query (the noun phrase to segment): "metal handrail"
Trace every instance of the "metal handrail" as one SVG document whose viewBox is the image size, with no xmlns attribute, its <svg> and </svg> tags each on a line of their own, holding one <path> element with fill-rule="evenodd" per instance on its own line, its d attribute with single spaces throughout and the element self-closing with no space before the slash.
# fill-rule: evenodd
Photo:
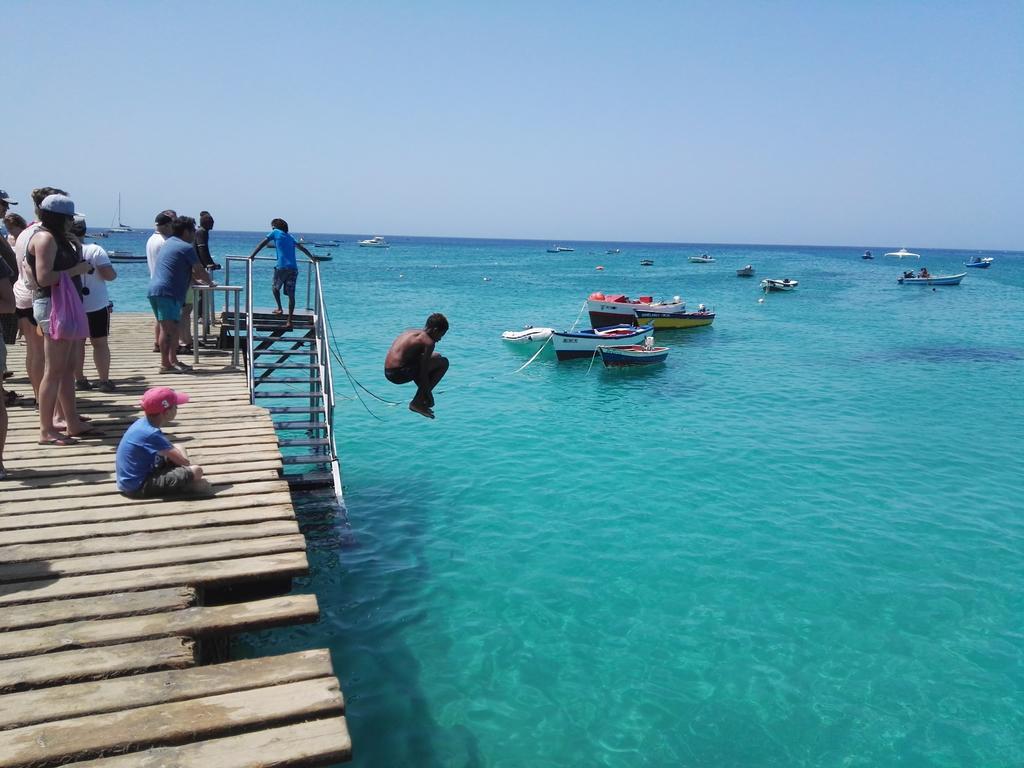
<svg viewBox="0 0 1024 768">
<path fill-rule="evenodd" d="M 328 441 L 330 465 L 337 499 L 342 504 L 342 491 L 339 465 L 334 438 L 334 413 L 335 401 L 333 373 L 331 359 L 332 351 L 327 320 L 327 311 L 323 293 L 319 262 L 314 259 L 303 258 L 307 263 L 307 308 L 314 312 L 314 332 L 318 355 L 318 365 L 323 398 L 321 407 Z M 231 261 L 245 260 L 246 264 L 246 301 L 247 331 L 246 336 L 247 382 L 251 402 L 255 402 L 254 345 L 253 337 L 254 319 L 253 272 L 254 260 L 247 257 L 228 257 L 225 278 L 229 278 Z M 276 257 L 271 256 L 265 257 L 257 256 L 256 260 L 275 261 Z M 315 306 L 309 306 L 311 298 Z"/>
</svg>

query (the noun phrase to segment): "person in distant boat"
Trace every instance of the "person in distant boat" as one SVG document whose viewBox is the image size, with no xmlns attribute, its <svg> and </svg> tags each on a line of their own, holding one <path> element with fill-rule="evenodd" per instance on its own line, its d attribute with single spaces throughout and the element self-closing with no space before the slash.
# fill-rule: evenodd
<svg viewBox="0 0 1024 768">
<path fill-rule="evenodd" d="M 931 276 L 926 267 L 922 267 L 920 271 L 920 277 L 923 278 L 927 278 L 931 277 Z"/>
<path fill-rule="evenodd" d="M 312 255 L 303 244 L 298 242 L 289 234 L 287 222 L 280 218 L 276 218 L 271 221 L 272 230 L 255 249 L 249 257 L 252 261 L 259 251 L 274 240 L 278 260 L 274 272 L 272 290 L 277 307 L 273 314 L 282 314 L 283 310 L 280 296 L 282 289 L 289 300 L 287 320 L 283 330 L 292 330 L 295 301 L 295 288 L 298 271 L 295 255 L 296 247 L 312 260 Z"/>
<path fill-rule="evenodd" d="M 384 374 L 386 379 L 394 384 L 417 383 L 416 393 L 409 404 L 409 409 L 428 418 L 435 418 L 433 411 L 434 401 L 432 391 L 448 370 L 449 360 L 435 351 L 435 346 L 447 332 L 450 324 L 442 313 L 434 313 L 429 316 L 423 329 L 412 329 L 404 331 L 396 338 L 388 352 L 384 364 Z"/>
</svg>

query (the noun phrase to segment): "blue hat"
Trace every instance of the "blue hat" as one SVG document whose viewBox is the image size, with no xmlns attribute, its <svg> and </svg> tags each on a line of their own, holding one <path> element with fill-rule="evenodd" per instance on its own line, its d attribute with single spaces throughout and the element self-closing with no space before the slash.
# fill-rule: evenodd
<svg viewBox="0 0 1024 768">
<path fill-rule="evenodd" d="M 10 198 L 5 190 L 0 190 L 0 201 L 1 201 L 10 205 L 18 205 L 17 201 Z"/>
<path fill-rule="evenodd" d="M 67 216 L 74 216 L 75 212 L 74 202 L 70 198 L 65 195 L 59 194 L 52 194 L 43 199 L 39 207 L 40 210 Z"/>
</svg>

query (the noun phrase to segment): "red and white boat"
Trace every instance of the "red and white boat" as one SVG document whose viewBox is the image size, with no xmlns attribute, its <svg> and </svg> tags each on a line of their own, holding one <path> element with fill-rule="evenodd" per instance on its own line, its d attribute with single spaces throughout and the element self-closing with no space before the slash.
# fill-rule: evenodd
<svg viewBox="0 0 1024 768">
<path fill-rule="evenodd" d="M 634 300 L 623 294 L 607 294 L 596 292 L 588 296 L 588 308 L 591 325 L 596 328 L 620 324 L 636 324 L 636 310 L 655 310 L 673 313 L 685 312 L 685 302 L 677 295 L 670 301 L 655 301 L 651 296 L 641 296 Z"/>
</svg>

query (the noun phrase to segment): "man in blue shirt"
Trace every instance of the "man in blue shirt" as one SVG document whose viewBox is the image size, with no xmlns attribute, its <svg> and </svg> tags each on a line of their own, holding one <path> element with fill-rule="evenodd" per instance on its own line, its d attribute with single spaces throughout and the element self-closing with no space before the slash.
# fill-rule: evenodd
<svg viewBox="0 0 1024 768">
<path fill-rule="evenodd" d="M 148 296 L 160 328 L 161 373 L 177 373 L 190 372 L 192 368 L 178 361 L 177 355 L 182 309 L 186 295 L 193 280 L 212 285 L 212 278 L 199 261 L 193 245 L 196 227 L 195 219 L 185 216 L 177 216 L 171 224 L 172 236 L 167 239 L 160 248 L 149 286 Z"/>
<path fill-rule="evenodd" d="M 295 302 L 295 285 L 298 271 L 295 253 L 296 247 L 312 260 L 312 256 L 302 243 L 298 243 L 288 232 L 288 223 L 282 219 L 276 217 L 271 223 L 273 229 L 255 249 L 249 257 L 252 261 L 259 252 L 273 240 L 277 255 L 277 262 L 274 272 L 272 290 L 277 307 L 273 314 L 283 314 L 280 295 L 282 288 L 289 299 L 288 317 L 283 330 L 291 330 L 293 326 L 293 318 Z"/>
<path fill-rule="evenodd" d="M 141 402 L 145 415 L 130 426 L 118 445 L 115 462 L 115 473 L 118 490 L 129 497 L 136 498 L 173 495 L 182 493 L 208 490 L 208 483 L 203 480 L 203 468 L 192 464 L 182 448 L 171 443 L 160 429 L 175 419 L 178 405 L 189 402 L 189 395 L 166 387 L 157 387 L 146 390 Z"/>
</svg>

